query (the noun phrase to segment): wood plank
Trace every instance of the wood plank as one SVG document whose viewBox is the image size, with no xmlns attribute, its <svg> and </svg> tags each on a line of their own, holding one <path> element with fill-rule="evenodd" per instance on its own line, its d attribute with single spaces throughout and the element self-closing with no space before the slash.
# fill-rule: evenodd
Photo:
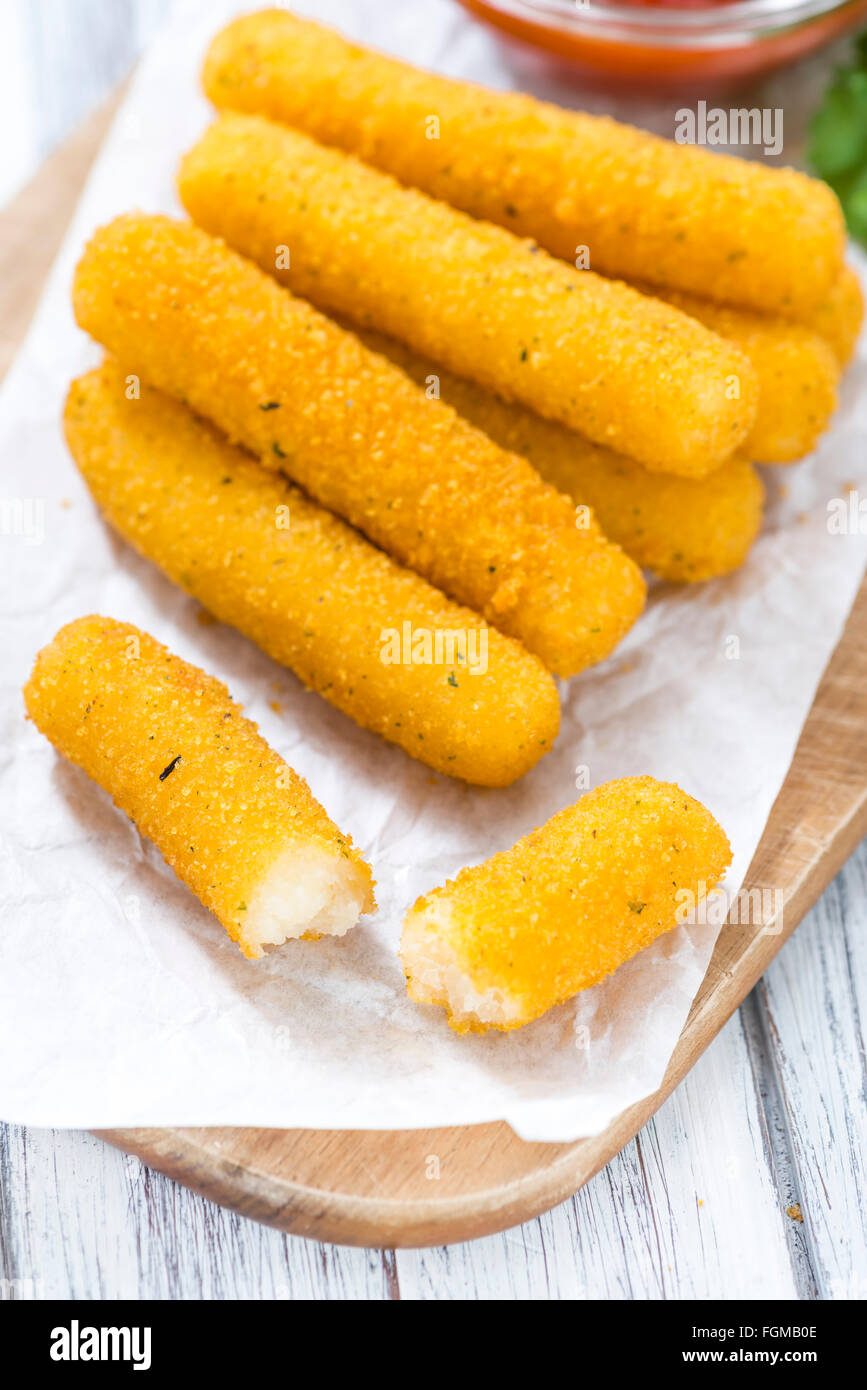
<svg viewBox="0 0 867 1390">
<path fill-rule="evenodd" d="M 85 1132 L 28 1129 L 0 1125 L 0 1299 L 162 1299 L 299 1301 L 332 1299 L 381 1301 L 393 1295 L 395 1284 L 393 1257 L 345 1247 L 322 1247 L 249 1222 L 208 1203 Z"/>
<path fill-rule="evenodd" d="M 770 1078 L 778 1099 L 777 1133 L 789 1136 L 790 1162 L 799 1189 L 792 1196 L 800 1205 L 803 1223 L 793 1222 L 791 1230 L 803 1244 L 821 1298 L 867 1299 L 867 1149 L 867 1062 L 863 1029 L 867 1004 L 867 851 L 854 857 L 817 906 L 810 925 L 775 962 L 749 1002 L 761 1030 L 765 1058 L 762 1076 Z"/>
<path fill-rule="evenodd" d="M 474 1300 L 580 1299 L 614 1301 L 719 1298 L 795 1298 L 796 1288 L 785 1238 L 789 1222 L 763 1152 L 762 1114 L 752 1081 L 750 1061 L 738 1019 L 732 1019 L 686 1079 L 637 1137 L 569 1201 L 521 1227 L 499 1235 L 434 1249 L 396 1251 L 400 1298 L 432 1300 L 456 1289 L 454 1296 Z"/>
<path fill-rule="evenodd" d="M 683 1078 L 769 964 L 794 927 L 867 831 L 867 642 L 867 586 L 863 586 L 841 643 L 823 680 L 794 761 L 748 875 L 747 885 L 772 885 L 783 890 L 783 917 L 758 934 L 752 926 L 727 925 L 660 1090 L 622 1115 L 603 1135 L 566 1145 L 524 1144 L 503 1124 L 401 1133 L 227 1129 L 122 1130 L 102 1136 L 204 1195 L 256 1219 L 308 1236 L 350 1244 L 409 1246 L 460 1240 L 509 1227 L 564 1200 L 618 1153 Z M 0 217 L 0 283 L 6 286 L 0 366 L 6 365 L 32 310 L 36 287 L 47 270 L 74 204 L 78 183 L 97 147 L 107 116 L 104 112 L 66 145 Z M 427 1158 L 439 1157 L 440 1179 L 429 1180 Z"/>
</svg>

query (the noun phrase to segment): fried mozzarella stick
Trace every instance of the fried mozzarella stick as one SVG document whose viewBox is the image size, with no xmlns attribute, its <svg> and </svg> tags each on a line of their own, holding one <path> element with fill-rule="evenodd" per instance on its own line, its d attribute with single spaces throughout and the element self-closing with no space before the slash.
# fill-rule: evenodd
<svg viewBox="0 0 867 1390">
<path fill-rule="evenodd" d="M 520 777 L 551 747 L 559 729 L 559 706 L 554 682 L 536 658 L 394 562 L 279 476 L 268 472 L 171 397 L 143 386 L 140 399 L 126 397 L 127 372 L 111 361 L 72 384 L 66 404 L 65 431 L 70 450 L 101 512 L 122 537 L 220 620 L 236 628 L 341 711 L 436 770 L 473 783 L 504 787 Z"/>
<path fill-rule="evenodd" d="M 578 508 L 592 508 L 607 537 L 618 544 L 639 565 L 672 582 L 699 582 L 730 572 L 742 564 L 761 526 L 765 490 L 754 467 L 743 459 L 732 459 L 703 479 L 692 479 L 651 472 L 635 461 L 589 441 L 562 426 L 546 420 L 523 407 L 501 400 L 480 386 L 437 367 L 396 340 L 369 330 L 360 335 L 374 350 L 386 354 L 422 387 L 439 390 L 444 400 L 499 445 L 528 459 L 546 481 L 571 498 Z"/>
<path fill-rule="evenodd" d="M 824 299 L 805 319 L 807 325 L 827 341 L 834 353 L 841 369 L 847 365 L 853 356 L 864 318 L 864 294 L 859 277 L 853 268 L 846 264 Z"/>
<path fill-rule="evenodd" d="M 207 95 L 217 107 L 263 115 L 298 128 L 478 217 L 501 224 L 573 263 L 580 248 L 588 248 L 592 267 L 605 274 L 672 287 L 769 312 L 799 312 L 821 301 L 841 267 L 846 237 L 839 202 L 826 184 L 789 169 L 775 169 L 694 146 L 680 145 L 610 119 L 561 108 L 519 93 L 499 92 L 424 72 L 353 43 L 329 29 L 274 9 L 235 20 L 212 41 L 202 76 Z"/>
<path fill-rule="evenodd" d="M 103 787 L 146 837 L 153 841 L 182 882 L 211 910 L 247 958 L 261 958 L 265 947 L 305 935 L 342 935 L 375 906 L 372 872 L 348 836 L 341 833 L 311 793 L 307 783 L 272 750 L 221 682 L 183 660 L 134 625 L 95 615 L 72 621 L 39 653 L 24 693 L 28 715 L 56 749 Z"/>
<path fill-rule="evenodd" d="M 737 349 L 669 306 L 589 272 L 577 270 L 490 223 L 480 222 L 302 134 L 258 118 L 228 115 L 216 121 L 182 163 L 178 181 L 181 200 L 193 219 L 319 307 L 394 335 L 453 370 L 656 469 L 693 476 L 707 473 L 745 440 L 755 414 L 757 389 L 752 367 Z"/>
<path fill-rule="evenodd" d="M 226 246 L 191 225 L 137 215 L 118 219 L 95 234 L 77 269 L 74 290 L 75 315 L 82 326 L 146 381 L 185 400 L 271 468 L 286 472 L 324 506 L 344 517 L 387 553 L 521 642 L 555 672 L 566 677 L 607 656 L 634 622 L 644 605 L 644 579 L 631 560 L 606 540 L 594 518 L 585 529 L 576 528 L 574 508 L 522 458 L 506 453 L 440 401 L 430 400 L 403 373 Z"/>
<path fill-rule="evenodd" d="M 758 464 L 789 463 L 800 459 L 810 452 L 829 423 L 836 406 L 840 364 L 831 345 L 817 331 L 777 316 L 761 315 L 676 291 L 657 291 L 665 301 L 704 324 L 708 328 L 737 346 L 754 366 L 759 386 L 758 407 L 753 426 L 740 452 Z M 645 292 L 652 292 L 645 286 L 639 286 Z"/>
<path fill-rule="evenodd" d="M 589 793 L 514 845 L 420 898 L 404 917 L 400 951 L 410 995 L 416 1002 L 446 1007 L 451 1027 L 459 1032 L 515 1029 L 608 976 L 624 962 L 683 920 L 683 907 L 696 905 L 722 878 L 731 858 L 730 843 L 710 812 L 674 784 L 638 777 L 610 782 Z"/>
</svg>

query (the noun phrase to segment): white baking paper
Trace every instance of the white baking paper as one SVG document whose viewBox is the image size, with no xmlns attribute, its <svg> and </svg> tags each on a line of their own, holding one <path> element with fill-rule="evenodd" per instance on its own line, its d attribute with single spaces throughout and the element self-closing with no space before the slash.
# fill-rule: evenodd
<svg viewBox="0 0 867 1390">
<path fill-rule="evenodd" d="M 716 814 L 735 846 L 729 891 L 741 883 L 789 764 L 810 704 L 859 585 L 866 546 L 857 526 L 857 502 L 865 496 L 865 360 L 848 373 L 836 426 L 810 461 L 766 474 L 771 496 L 765 533 L 739 574 L 695 589 L 657 586 L 645 615 L 611 661 L 563 687 L 564 725 L 555 750 L 519 784 L 502 792 L 453 784 L 359 729 L 227 627 L 201 625 L 195 605 L 104 527 L 64 447 L 58 422 L 68 381 L 100 356 L 73 325 L 67 297 L 74 263 L 93 226 L 130 207 L 178 212 L 172 182 L 177 160 L 209 120 L 196 77 L 208 39 L 241 6 L 229 0 L 184 5 L 147 55 L 91 178 L 30 333 L 0 399 L 3 513 L 2 767 L 0 771 L 0 1117 L 36 1125 L 103 1127 L 172 1124 L 395 1128 L 506 1120 L 526 1139 L 567 1140 L 596 1132 L 659 1084 L 718 935 L 711 924 L 675 930 L 599 986 L 516 1034 L 456 1038 L 439 1011 L 410 1003 L 396 953 L 402 911 L 423 891 L 503 848 L 574 799 L 585 767 L 593 784 L 639 772 L 677 781 Z M 374 864 L 381 910 L 342 940 L 292 944 L 251 964 L 104 794 L 25 722 L 20 691 L 35 653 L 66 620 L 94 611 L 135 622 L 223 681 Z M 510 52 L 448 0 L 409 5 L 371 1 L 305 7 L 362 39 L 423 64 L 503 86 L 513 78 Z M 829 528 L 829 503 L 849 498 L 843 535 Z"/>
</svg>

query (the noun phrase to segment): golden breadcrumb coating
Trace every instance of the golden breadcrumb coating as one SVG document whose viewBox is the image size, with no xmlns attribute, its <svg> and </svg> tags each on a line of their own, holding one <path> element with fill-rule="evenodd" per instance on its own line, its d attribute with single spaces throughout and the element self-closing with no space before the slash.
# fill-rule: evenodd
<svg viewBox="0 0 867 1390">
<path fill-rule="evenodd" d="M 672 582 L 697 582 L 730 572 L 743 562 L 761 526 L 765 490 L 754 467 L 743 459 L 732 459 L 702 480 L 651 472 L 627 457 L 598 446 L 562 426 L 545 420 L 519 405 L 505 402 L 476 384 L 437 367 L 396 340 L 366 329 L 360 335 L 373 349 L 388 356 L 421 385 L 432 380 L 434 373 L 444 400 L 502 447 L 526 457 L 547 482 L 571 497 L 577 506 L 592 508 L 606 535 L 624 549 L 637 564 Z"/>
<path fill-rule="evenodd" d="M 732 343 L 752 362 L 759 383 L 758 408 L 753 426 L 741 452 L 759 465 L 794 462 L 810 452 L 829 423 L 836 406 L 840 365 L 829 343 L 814 330 L 778 316 L 762 315 L 676 291 L 658 291 L 660 297 Z"/>
<path fill-rule="evenodd" d="M 172 398 L 143 386 L 140 399 L 126 398 L 126 370 L 109 362 L 72 384 L 66 404 L 65 427 L 68 445 L 101 511 L 122 536 L 219 619 L 235 627 L 344 713 L 436 770 L 473 783 L 503 787 L 522 775 L 551 747 L 560 726 L 555 684 L 536 658 L 379 551 L 281 477 L 268 472 Z M 409 623 L 419 661 L 391 661 L 390 629 L 403 635 Z M 430 633 L 433 646 L 430 662 L 419 634 Z M 437 665 L 436 633 L 442 634 L 441 661 Z M 448 633 L 466 634 L 450 645 Z"/>
<path fill-rule="evenodd" d="M 831 287 L 825 298 L 804 317 L 805 324 L 828 342 L 841 368 L 845 367 L 853 356 L 863 322 L 865 309 L 864 294 L 859 276 L 852 267 L 845 265 Z"/>
<path fill-rule="evenodd" d="M 182 162 L 178 186 L 182 201 L 193 219 L 320 307 L 399 338 L 453 370 L 654 468 L 689 475 L 707 473 L 745 440 L 755 411 L 756 385 L 752 367 L 737 349 L 669 306 L 587 271 L 579 271 L 501 228 L 474 219 L 301 134 L 256 117 L 224 115 Z M 276 248 L 289 247 L 289 266 Z"/>
<path fill-rule="evenodd" d="M 710 813 L 678 787 L 646 776 L 610 782 L 589 793 L 508 849 L 477 866 L 462 869 L 457 877 L 418 900 L 405 916 L 400 950 L 411 995 L 418 1002 L 442 1005 L 449 1011 L 451 1026 L 459 1032 L 517 1028 L 601 979 L 675 925 L 720 882 L 732 857 L 728 839 Z"/>
<path fill-rule="evenodd" d="M 363 885 L 362 912 L 375 910 L 372 872 L 349 837 L 338 830 L 302 779 L 268 745 L 221 682 L 179 658 L 145 632 L 128 623 L 92 614 L 65 625 L 38 655 L 24 691 L 27 714 L 55 748 L 104 788 L 144 835 L 154 842 L 177 875 L 218 919 L 247 957 L 262 956 L 262 946 L 247 935 L 247 916 L 258 887 L 287 849 L 355 865 L 355 880 Z"/>
<path fill-rule="evenodd" d="M 821 300 L 841 266 L 845 242 L 844 221 L 838 200 L 826 184 L 790 169 L 771 168 L 693 145 L 680 145 L 608 118 L 560 108 L 519 93 L 499 92 L 424 72 L 350 42 L 332 30 L 274 9 L 235 20 L 213 40 L 204 65 L 203 86 L 214 105 L 284 121 L 480 218 L 499 223 L 573 262 L 578 247 L 589 247 L 591 266 L 601 273 L 673 287 L 770 312 L 797 313 Z"/>
<path fill-rule="evenodd" d="M 440 401 L 430 400 L 398 368 L 284 289 L 261 270 L 197 228 L 162 217 L 126 216 L 95 234 L 75 274 L 74 300 L 78 321 L 144 380 L 185 400 L 268 466 L 286 472 L 321 504 L 340 514 L 391 555 L 536 653 L 550 669 L 566 677 L 608 656 L 644 607 L 645 587 L 640 571 L 624 553 L 606 540 L 594 519 L 578 530 L 571 502 L 544 483 L 526 461 L 499 448 Z"/>
</svg>

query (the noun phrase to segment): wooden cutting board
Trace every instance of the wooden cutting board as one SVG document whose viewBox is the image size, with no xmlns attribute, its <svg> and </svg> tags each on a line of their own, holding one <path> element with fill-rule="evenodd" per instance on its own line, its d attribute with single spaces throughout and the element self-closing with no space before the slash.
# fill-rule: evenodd
<svg viewBox="0 0 867 1390">
<path fill-rule="evenodd" d="M 817 694 L 790 770 L 748 874 L 746 887 L 774 885 L 783 889 L 783 907 L 776 934 L 730 924 L 723 931 L 660 1090 L 622 1114 L 602 1135 L 569 1144 L 527 1144 L 503 1124 L 398 1132 L 170 1128 L 105 1131 L 100 1136 L 190 1188 L 249 1217 L 301 1235 L 339 1243 L 387 1247 L 443 1244 L 502 1230 L 546 1210 L 577 1190 L 633 1137 L 677 1085 L 750 990 L 801 919 L 867 831 L 867 581 Z M 23 335 L 86 174 L 117 102 L 117 97 L 46 163 L 39 175 L 0 216 L 0 374 L 4 373 Z M 430 1178 L 432 1155 L 438 1160 L 439 1179 Z"/>
</svg>

